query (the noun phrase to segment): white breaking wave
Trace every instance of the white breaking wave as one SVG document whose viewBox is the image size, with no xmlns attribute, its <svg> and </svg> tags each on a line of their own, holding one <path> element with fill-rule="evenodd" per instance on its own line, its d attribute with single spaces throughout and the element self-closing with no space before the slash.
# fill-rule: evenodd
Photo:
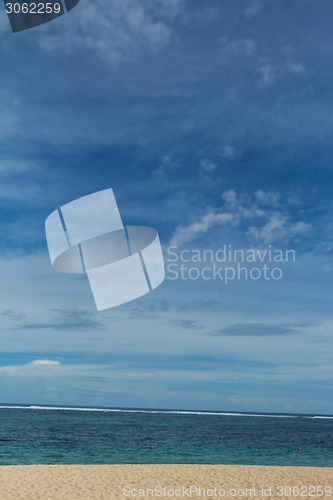
<svg viewBox="0 0 333 500">
<path fill-rule="evenodd" d="M 308 417 L 305 418 L 316 419 L 333 419 L 333 416 L 310 416 Z"/>
<path fill-rule="evenodd" d="M 136 413 L 159 414 L 176 414 L 185 415 L 226 416 L 249 417 L 285 418 L 297 418 L 320 419 L 333 419 L 333 416 L 317 416 L 295 415 L 265 414 L 252 414 L 237 412 L 215 412 L 201 411 L 179 410 L 159 410 L 137 409 L 120 409 L 73 407 L 62 407 L 40 406 L 32 405 L 28 406 L 0 405 L 0 409 L 13 409 L 36 410 L 71 411 L 99 412 L 112 413 Z"/>
</svg>

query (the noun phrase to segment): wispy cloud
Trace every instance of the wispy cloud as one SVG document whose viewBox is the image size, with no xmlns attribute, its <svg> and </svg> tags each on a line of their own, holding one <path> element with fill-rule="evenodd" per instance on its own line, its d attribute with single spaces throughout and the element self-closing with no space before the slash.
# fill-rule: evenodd
<svg viewBox="0 0 333 500">
<path fill-rule="evenodd" d="M 168 322 L 170 323 L 185 330 L 202 330 L 203 328 L 201 322 L 194 320 L 183 319 L 180 319 L 176 320 L 172 320 Z"/>
<path fill-rule="evenodd" d="M 170 154 L 163 156 L 161 163 L 157 169 L 153 170 L 152 175 L 157 178 L 163 176 L 167 175 L 167 174 L 180 168 L 182 166 L 181 165 L 178 159 L 175 158 Z"/>
<path fill-rule="evenodd" d="M 45 359 L 43 360 L 36 360 L 31 363 L 34 366 L 59 366 L 60 364 L 60 362 L 58 361 L 54 361 Z"/>
<path fill-rule="evenodd" d="M 170 245 L 181 246 L 202 236 L 215 227 L 225 225 L 235 229 L 239 228 L 247 238 L 249 244 L 269 244 L 277 242 L 283 244 L 297 238 L 305 237 L 310 232 L 312 227 L 311 223 L 303 220 L 296 220 L 286 200 L 282 201 L 280 192 L 258 190 L 252 195 L 244 193 L 237 193 L 232 189 L 223 192 L 221 196 L 225 206 L 209 211 L 198 220 L 187 225 L 182 224 L 177 227 L 170 241 Z"/>
<path fill-rule="evenodd" d="M 242 336 L 264 337 L 295 334 L 299 334 L 302 333 L 302 328 L 305 325 L 291 324 L 271 324 L 249 323 L 244 323 L 242 324 L 236 324 L 225 327 L 209 334 L 215 336 Z"/>
<path fill-rule="evenodd" d="M 261 76 L 261 82 L 265 85 L 271 85 L 275 83 L 278 77 L 279 73 L 279 69 L 270 65 L 265 65 L 267 66 L 263 66 L 259 69 Z"/>
<path fill-rule="evenodd" d="M 236 158 L 237 154 L 236 148 L 232 145 L 228 144 L 223 147 L 221 155 L 222 157 L 227 159 L 232 160 Z"/>
<path fill-rule="evenodd" d="M 236 225 L 239 223 L 237 214 L 229 213 L 226 212 L 218 213 L 211 211 L 204 215 L 197 221 L 187 226 L 179 225 L 170 241 L 170 245 L 181 246 L 192 241 L 208 232 L 211 228 L 217 225 Z"/>
<path fill-rule="evenodd" d="M 182 0 L 175 0 L 168 2 L 157 0 L 154 5 L 144 2 L 124 0 L 120 2 L 113 0 L 97 0 L 93 3 L 81 2 L 76 9 L 75 16 L 66 16 L 63 21 L 61 31 L 54 26 L 45 28 L 45 34 L 41 48 L 46 51 L 61 50 L 67 52 L 73 52 L 78 49 L 90 51 L 109 63 L 116 64 L 125 60 L 131 60 L 143 50 L 155 52 L 168 43 L 172 34 L 172 29 L 170 23 L 182 8 Z"/>
<path fill-rule="evenodd" d="M 218 167 L 217 163 L 212 161 L 207 158 L 204 159 L 200 161 L 200 168 L 202 172 L 206 173 L 210 173 L 214 172 L 217 168 Z"/>
<path fill-rule="evenodd" d="M 18 376 L 20 377 L 26 375 L 34 375 L 38 376 L 55 368 L 60 367 L 60 362 L 58 361 L 46 359 L 39 359 L 28 363 L 24 365 L 20 365 L 4 366 L 0 367 L 0 375 L 5 375 Z"/>
<path fill-rule="evenodd" d="M 11 309 L 4 309 L 4 310 L 0 312 L 0 315 L 7 318 L 15 320 L 22 319 L 26 316 L 25 315 L 19 312 L 15 311 Z"/>
<path fill-rule="evenodd" d="M 301 63 L 291 63 L 290 66 L 290 71 L 295 74 L 298 75 L 302 75 L 305 73 L 305 69 L 303 64 Z"/>
<path fill-rule="evenodd" d="M 245 16 L 250 19 L 258 15 L 261 11 L 263 7 L 263 1 L 261 0 L 251 0 L 249 4 L 246 8 L 244 12 Z"/>
<path fill-rule="evenodd" d="M 235 55 L 240 55 L 244 54 L 250 56 L 256 52 L 257 45 L 254 39 L 250 38 L 230 39 L 230 37 L 225 36 L 220 40 L 221 44 L 224 51 L 228 51 Z"/>
<path fill-rule="evenodd" d="M 262 205 L 268 206 L 272 208 L 278 208 L 279 204 L 279 200 L 281 196 L 280 193 L 276 192 L 269 191 L 257 190 L 254 194 L 256 200 Z"/>
<path fill-rule="evenodd" d="M 98 320 L 94 312 L 86 310 L 73 307 L 74 308 L 53 308 L 49 309 L 50 316 L 53 317 L 53 321 L 39 322 L 32 321 L 26 316 L 20 322 L 13 325 L 11 329 L 18 330 L 51 330 L 62 331 L 91 330 L 98 331 L 105 330 L 106 328 L 102 321 Z M 15 315 L 10 317 L 18 319 L 22 317 Z"/>
</svg>

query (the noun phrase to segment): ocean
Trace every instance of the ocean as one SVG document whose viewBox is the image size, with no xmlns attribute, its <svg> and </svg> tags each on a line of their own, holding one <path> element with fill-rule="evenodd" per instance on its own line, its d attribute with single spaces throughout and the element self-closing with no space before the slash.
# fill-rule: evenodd
<svg viewBox="0 0 333 500">
<path fill-rule="evenodd" d="M 194 464 L 229 464 L 333 467 L 333 416 L 263 414 L 162 410 L 120 409 L 1 405 L 0 410 L 0 465 L 35 464 L 149 464 L 153 463 Z"/>
</svg>

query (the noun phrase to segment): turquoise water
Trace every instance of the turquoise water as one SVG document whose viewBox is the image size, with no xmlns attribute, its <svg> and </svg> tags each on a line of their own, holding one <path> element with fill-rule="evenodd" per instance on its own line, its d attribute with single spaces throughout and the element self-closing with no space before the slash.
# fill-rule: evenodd
<svg viewBox="0 0 333 500">
<path fill-rule="evenodd" d="M 323 417 L 311 415 L 261 415 L 175 411 L 29 407 L 0 406 L 0 464 L 121 464 L 170 463 L 274 465 L 333 466 L 333 417 Z"/>
</svg>

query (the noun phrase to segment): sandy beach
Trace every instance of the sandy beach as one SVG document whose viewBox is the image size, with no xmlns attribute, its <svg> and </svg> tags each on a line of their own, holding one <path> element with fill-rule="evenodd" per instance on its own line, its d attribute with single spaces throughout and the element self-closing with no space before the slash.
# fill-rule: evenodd
<svg viewBox="0 0 333 500">
<path fill-rule="evenodd" d="M 333 468 L 285 467 L 217 465 L 51 465 L 31 466 L 0 466 L 0 500 L 105 500 L 127 498 L 190 498 L 194 499 L 205 498 L 269 498 L 273 499 L 300 498 L 332 498 L 333 484 Z"/>
</svg>

